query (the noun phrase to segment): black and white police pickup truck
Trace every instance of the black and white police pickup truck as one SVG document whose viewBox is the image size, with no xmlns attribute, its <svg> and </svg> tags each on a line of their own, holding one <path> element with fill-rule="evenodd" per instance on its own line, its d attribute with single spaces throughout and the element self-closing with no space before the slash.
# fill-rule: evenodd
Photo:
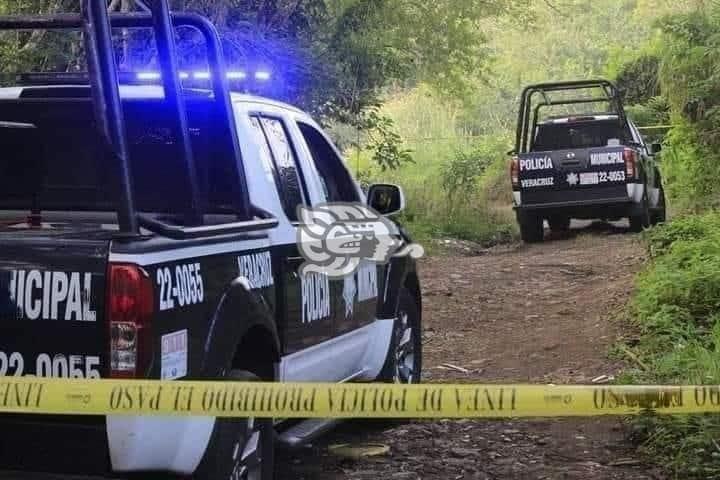
<svg viewBox="0 0 720 480">
<path fill-rule="evenodd" d="M 208 379 L 335 382 L 354 381 L 418 382 L 421 371 L 421 292 L 413 258 L 395 255 L 386 263 L 366 262 L 342 279 L 305 271 L 298 241 L 298 207 L 333 202 L 366 203 L 366 197 L 346 169 L 339 153 L 315 121 L 296 108 L 263 98 L 229 93 L 216 31 L 204 17 L 173 13 L 173 24 L 198 28 L 208 41 L 211 84 L 207 89 L 185 89 L 174 61 L 171 18 L 164 0 L 150 2 L 152 14 L 107 16 L 99 1 L 84 1 L 82 16 L 0 17 L 0 29 L 84 29 L 90 75 L 25 76 L 25 82 L 39 84 L 0 89 L 0 355 L 0 376 L 197 380 Z M 0 416 L 0 470 L 49 471 L 76 474 L 121 474 L 129 472 L 167 472 L 200 478 L 271 479 L 275 441 L 298 445 L 330 427 L 326 421 L 285 422 L 256 419 L 37 416 L 4 414 Z M 154 28 L 163 72 L 162 85 L 118 85 L 107 24 L 128 28 Z M 381 214 L 393 214 L 404 206 L 398 187 L 377 184 L 366 196 Z M 407 243 L 399 228 L 390 234 Z"/>
<path fill-rule="evenodd" d="M 518 123 L 516 145 L 511 163 L 511 178 L 515 209 L 522 239 L 527 242 L 543 241 L 543 224 L 546 219 L 552 231 L 565 231 L 569 229 L 571 218 L 616 220 L 628 216 L 632 232 L 665 220 L 665 198 L 656 159 L 661 145 L 646 145 L 634 123 L 626 118 L 620 98 L 614 86 L 609 81 L 592 81 L 552 83 L 527 87 L 523 94 Z M 554 116 L 539 121 L 540 108 L 601 102 L 610 104 L 611 112 Z M 569 98 L 561 94 L 569 92 L 582 93 L 578 98 Z M 603 96 L 585 94 L 599 89 Z M 535 104 L 533 96 L 540 96 L 541 100 Z"/>
</svg>

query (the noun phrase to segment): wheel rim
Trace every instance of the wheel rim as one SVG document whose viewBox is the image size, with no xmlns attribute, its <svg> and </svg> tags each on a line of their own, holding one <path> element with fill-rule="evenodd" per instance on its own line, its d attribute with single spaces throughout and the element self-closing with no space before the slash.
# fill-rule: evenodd
<svg viewBox="0 0 720 480">
<path fill-rule="evenodd" d="M 232 453 L 233 468 L 230 476 L 230 480 L 261 480 L 262 476 L 262 437 L 263 433 L 260 427 L 253 417 L 246 421 L 245 427 L 234 447 Z"/>
<path fill-rule="evenodd" d="M 414 343 L 415 332 L 410 323 L 408 312 L 401 311 L 398 318 L 397 327 L 395 330 L 395 349 L 394 353 L 395 357 L 394 381 L 397 383 L 412 383 L 416 380 L 415 363 L 415 347 Z"/>
</svg>

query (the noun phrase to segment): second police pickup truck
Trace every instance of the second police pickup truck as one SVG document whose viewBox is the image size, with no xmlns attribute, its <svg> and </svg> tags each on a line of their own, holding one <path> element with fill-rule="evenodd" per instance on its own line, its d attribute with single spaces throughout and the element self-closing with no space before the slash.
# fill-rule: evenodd
<svg viewBox="0 0 720 480">
<path fill-rule="evenodd" d="M 366 262 L 340 280 L 301 270 L 298 208 L 331 202 L 362 203 L 367 200 L 322 129 L 303 111 L 267 99 L 230 93 L 217 31 L 203 16 L 169 13 L 166 0 L 151 1 L 152 13 L 108 16 L 102 2 L 85 0 L 80 15 L 0 18 L 0 29 L 82 29 L 90 74 L 83 76 L 29 75 L 25 85 L 0 89 L 0 142 L 4 152 L 0 162 L 0 374 L 48 377 L 302 381 L 361 381 L 418 382 L 421 371 L 421 293 L 413 258 L 393 256 L 387 264 Z M 256 419 L 35 416 L 0 414 L 0 470 L 56 471 L 77 474 L 120 474 L 130 472 L 166 472 L 206 479 L 272 479 L 275 440 L 296 446 L 329 428 L 329 422 L 314 420 L 293 423 Z M 109 25 L 124 28 L 152 28 L 157 42 L 163 85 L 119 85 Z M 208 52 L 210 88 L 184 89 L 176 63 L 173 27 L 194 27 L 205 37 Z M 402 192 L 392 185 L 371 186 L 366 198 L 381 213 L 390 215 L 403 208 Z M 391 233 L 399 244 L 409 241 L 399 229 Z"/>
<path fill-rule="evenodd" d="M 516 213 L 522 239 L 527 242 L 543 241 L 543 224 L 546 219 L 552 231 L 564 231 L 569 229 L 571 218 L 616 220 L 627 216 L 631 230 L 636 231 L 665 220 L 665 197 L 655 156 L 660 151 L 660 145 L 646 145 L 636 126 L 626 118 L 620 97 L 614 85 L 604 80 L 552 83 L 529 86 L 524 90 L 518 119 L 516 145 L 511 164 L 511 179 Z M 610 106 L 610 112 L 569 114 L 540 119 L 541 108 L 546 107 L 584 105 L 602 102 Z M 568 93 L 581 95 L 568 97 Z"/>
</svg>

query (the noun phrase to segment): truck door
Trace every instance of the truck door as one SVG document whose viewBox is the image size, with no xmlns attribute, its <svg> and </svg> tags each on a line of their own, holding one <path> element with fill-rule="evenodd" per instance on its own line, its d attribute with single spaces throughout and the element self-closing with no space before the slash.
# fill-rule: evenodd
<svg viewBox="0 0 720 480">
<path fill-rule="evenodd" d="M 375 320 L 377 308 L 378 279 L 384 267 L 368 262 L 361 265 L 357 271 L 342 278 L 330 280 L 333 302 L 333 334 L 337 337 L 367 325 Z M 358 203 L 362 201 L 356 184 L 345 167 L 344 163 L 332 145 L 320 131 L 308 123 L 298 122 L 297 125 L 315 167 L 321 184 L 322 202 L 353 202 Z"/>
<path fill-rule="evenodd" d="M 277 293 L 281 305 L 278 307 L 280 334 L 284 355 L 290 355 L 328 340 L 332 334 L 332 319 L 325 305 L 331 303 L 329 283 L 318 277 L 306 278 L 301 277 L 299 270 L 304 260 L 296 243 L 298 222 L 297 207 L 307 203 L 307 188 L 299 171 L 297 154 L 290 141 L 285 123 L 281 118 L 263 114 L 251 114 L 251 122 L 260 144 L 263 161 L 271 164 L 271 168 L 285 214 L 292 224 L 292 234 L 288 236 L 287 241 L 274 246 L 275 264 L 279 266 L 278 276 L 281 280 Z"/>
</svg>

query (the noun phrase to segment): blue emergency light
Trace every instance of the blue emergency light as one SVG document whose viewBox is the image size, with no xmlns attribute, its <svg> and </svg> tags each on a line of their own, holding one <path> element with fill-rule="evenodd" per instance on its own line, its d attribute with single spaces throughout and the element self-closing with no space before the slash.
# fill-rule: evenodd
<svg viewBox="0 0 720 480">
<path fill-rule="evenodd" d="M 36 85 L 88 85 L 89 79 L 87 72 L 32 72 L 17 74 L 16 78 L 17 84 L 25 86 Z M 226 75 L 232 90 L 240 89 L 245 90 L 256 88 L 261 89 L 271 85 L 270 81 L 274 78 L 269 69 L 262 68 L 249 72 L 241 69 L 227 71 Z M 159 85 L 162 81 L 162 72 L 153 70 L 143 70 L 139 71 L 118 71 L 119 83 L 129 85 Z M 195 71 L 179 71 L 178 75 L 181 81 L 186 82 L 191 86 L 198 88 L 204 88 L 209 85 L 213 73 L 207 70 L 197 70 Z"/>
<path fill-rule="evenodd" d="M 181 71 L 179 74 L 180 79 L 185 80 L 191 78 L 195 80 L 207 80 L 211 79 L 211 73 L 208 71 L 195 71 L 191 73 Z M 136 73 L 136 80 L 144 82 L 156 82 L 160 80 L 161 76 L 160 72 L 152 71 L 142 71 Z M 238 81 L 245 80 L 249 77 L 246 72 L 241 70 L 235 71 L 228 71 L 226 75 L 228 80 Z M 256 81 L 265 82 L 271 79 L 271 72 L 267 70 L 256 70 L 253 76 Z"/>
<path fill-rule="evenodd" d="M 161 79 L 161 76 L 159 72 L 138 72 L 136 75 L 138 80 L 145 81 L 156 81 Z"/>
</svg>

